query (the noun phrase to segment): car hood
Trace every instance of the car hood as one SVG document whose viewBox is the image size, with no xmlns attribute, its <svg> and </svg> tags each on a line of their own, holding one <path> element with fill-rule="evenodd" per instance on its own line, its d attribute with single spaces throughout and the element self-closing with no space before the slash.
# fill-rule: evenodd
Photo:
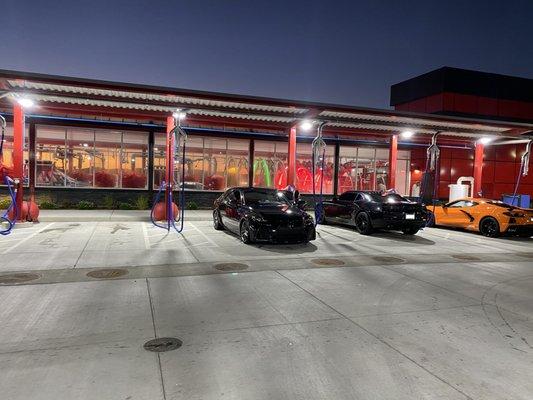
<svg viewBox="0 0 533 400">
<path fill-rule="evenodd" d="M 279 215 L 298 216 L 303 216 L 305 212 L 296 206 L 295 205 L 267 204 L 255 204 L 257 205 L 250 206 L 250 210 L 255 213 L 260 215 L 266 218 L 273 216 Z"/>
</svg>

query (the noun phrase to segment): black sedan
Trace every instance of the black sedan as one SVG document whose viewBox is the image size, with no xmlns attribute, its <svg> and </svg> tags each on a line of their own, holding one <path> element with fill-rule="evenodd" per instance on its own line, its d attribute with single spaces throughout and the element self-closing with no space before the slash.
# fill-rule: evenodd
<svg viewBox="0 0 533 400">
<path fill-rule="evenodd" d="M 303 203 L 291 192 L 265 188 L 244 188 L 240 187 L 229 189 L 215 201 L 213 215 L 214 228 L 218 230 L 226 229 L 239 235 L 242 241 L 247 244 L 255 242 L 288 242 L 292 241 L 307 242 L 316 238 L 313 220 L 303 209 Z"/>
<path fill-rule="evenodd" d="M 320 219 L 320 223 L 338 223 L 354 225 L 359 233 L 369 235 L 376 229 L 399 230 L 406 234 L 412 235 L 417 233 L 426 224 L 427 212 L 423 206 L 394 193 L 384 194 L 372 191 L 347 191 L 331 201 L 324 201 L 323 206 L 323 212 Z"/>
</svg>

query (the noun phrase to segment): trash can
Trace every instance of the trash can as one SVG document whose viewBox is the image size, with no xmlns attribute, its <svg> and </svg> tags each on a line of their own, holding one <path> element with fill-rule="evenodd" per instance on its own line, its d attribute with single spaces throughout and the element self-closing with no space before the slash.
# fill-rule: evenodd
<svg viewBox="0 0 533 400">
<path fill-rule="evenodd" d="M 530 195 L 520 194 L 518 194 L 515 196 L 507 194 L 503 194 L 502 197 L 502 201 L 507 204 L 524 208 L 530 208 Z"/>
</svg>

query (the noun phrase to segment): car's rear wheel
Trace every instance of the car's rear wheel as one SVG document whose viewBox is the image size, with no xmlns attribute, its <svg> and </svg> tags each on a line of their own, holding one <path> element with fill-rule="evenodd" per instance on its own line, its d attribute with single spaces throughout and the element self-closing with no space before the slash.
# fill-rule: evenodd
<svg viewBox="0 0 533 400">
<path fill-rule="evenodd" d="M 214 210 L 213 213 L 213 225 L 215 230 L 223 230 L 224 228 L 221 221 L 220 214 L 218 210 Z"/>
<path fill-rule="evenodd" d="M 402 230 L 403 233 L 407 235 L 414 235 L 419 232 L 419 228 L 415 226 L 410 226 L 408 227 L 404 227 Z"/>
<path fill-rule="evenodd" d="M 252 242 L 250 231 L 249 221 L 245 220 L 241 223 L 240 228 L 240 235 L 241 241 L 245 244 L 251 244 Z"/>
<path fill-rule="evenodd" d="M 372 233 L 373 229 L 371 223 L 371 221 L 369 215 L 365 212 L 361 212 L 355 216 L 355 226 L 357 230 L 360 234 L 366 235 L 370 235 Z"/>
<path fill-rule="evenodd" d="M 435 216 L 433 212 L 429 211 L 428 210 L 427 215 L 426 227 L 434 227 L 435 225 Z"/>
<path fill-rule="evenodd" d="M 495 218 L 491 217 L 486 217 L 480 221 L 479 228 L 481 234 L 487 237 L 492 237 L 490 238 L 498 237 L 500 234 L 500 229 L 498 221 Z"/>
</svg>

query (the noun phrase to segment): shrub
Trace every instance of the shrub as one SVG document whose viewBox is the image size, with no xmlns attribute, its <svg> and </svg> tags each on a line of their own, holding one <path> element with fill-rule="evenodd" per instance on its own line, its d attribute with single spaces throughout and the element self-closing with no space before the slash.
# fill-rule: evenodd
<svg viewBox="0 0 533 400">
<path fill-rule="evenodd" d="M 104 170 L 102 170 L 95 173 L 95 183 L 97 187 L 115 187 L 116 179 L 115 175 L 113 175 L 108 172 Z"/>
<path fill-rule="evenodd" d="M 116 204 L 115 205 L 115 201 L 113 197 L 109 195 L 105 195 L 107 196 L 104 196 L 102 203 L 103 208 L 108 209 L 114 209 Z"/>
<path fill-rule="evenodd" d="M 90 201 L 82 200 L 78 202 L 77 207 L 80 210 L 84 210 L 95 209 L 96 206 L 95 203 L 94 203 Z"/>
<path fill-rule="evenodd" d="M 149 207 L 149 201 L 148 196 L 144 195 L 139 195 L 136 199 L 134 203 L 134 208 L 138 210 L 147 210 Z"/>
<path fill-rule="evenodd" d="M 73 209 L 77 208 L 77 204 L 69 200 L 66 200 L 61 203 L 61 207 L 59 208 L 66 209 Z"/>
<path fill-rule="evenodd" d="M 3 197 L 1 198 L 0 199 L 0 210 L 6 210 L 11 204 L 11 198 L 9 197 Z"/>
<path fill-rule="evenodd" d="M 49 210 L 58 209 L 58 205 L 53 202 L 49 200 L 43 200 L 39 202 L 39 208 L 43 210 Z"/>
<path fill-rule="evenodd" d="M 144 188 L 146 185 L 146 176 L 143 174 L 138 174 L 135 172 L 125 172 L 122 177 L 122 187 L 125 188 Z"/>
<path fill-rule="evenodd" d="M 192 201 L 187 203 L 186 204 L 186 209 L 191 210 L 198 210 L 199 207 L 198 206 L 196 202 Z"/>
<path fill-rule="evenodd" d="M 125 202 L 119 202 L 118 207 L 119 210 L 131 210 L 135 208 L 129 203 Z"/>
</svg>

